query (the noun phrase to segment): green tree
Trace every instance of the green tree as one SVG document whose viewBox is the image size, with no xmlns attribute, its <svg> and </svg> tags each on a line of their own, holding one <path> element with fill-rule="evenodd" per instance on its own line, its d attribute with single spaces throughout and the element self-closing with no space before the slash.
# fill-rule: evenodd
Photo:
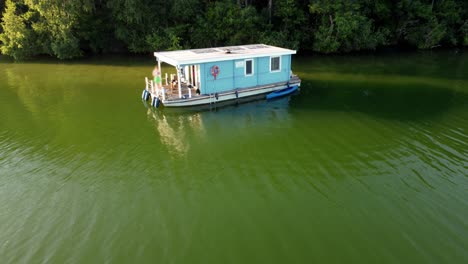
<svg viewBox="0 0 468 264">
<path fill-rule="evenodd" d="M 456 0 L 445 0 L 443 1 L 434 1 L 433 11 L 435 15 L 440 23 L 445 29 L 445 33 L 441 41 L 441 45 L 455 46 L 462 42 L 458 35 L 460 29 L 463 23 L 462 17 L 463 11 L 462 13 L 461 7 Z"/>
<path fill-rule="evenodd" d="M 397 30 L 398 38 L 406 41 L 410 44 L 422 49 L 427 48 L 431 48 L 437 45 L 443 38 L 446 32 L 446 28 L 438 20 L 432 11 L 433 6 L 429 3 L 425 3 L 418 1 L 403 0 L 398 3 L 397 8 L 397 14 L 400 19 Z"/>
<path fill-rule="evenodd" d="M 33 23 L 33 29 L 44 37 L 48 39 L 47 47 L 44 48 L 49 51 L 58 58 L 63 59 L 78 57 L 82 55 L 80 47 L 80 41 L 76 32 L 78 25 L 80 15 L 82 15 L 93 11 L 94 5 L 94 1 L 90 0 L 70 0 L 66 1 L 60 0 L 24 0 L 29 7 L 39 13 L 39 18 Z"/>
<path fill-rule="evenodd" d="M 0 21 L 3 16 L 3 14 L 5 7 L 5 0 L 0 0 Z M 1 27 L 0 29 L 1 31 Z"/>
<path fill-rule="evenodd" d="M 55 56 L 61 59 L 66 59 L 81 56 L 80 41 L 76 32 L 79 16 L 87 13 L 93 11 L 93 1 L 89 0 L 71 0 L 67 1 L 57 0 L 19 0 L 15 1 L 7 0 L 7 7 L 4 14 L 4 18 L 2 25 L 4 32 L 0 37 L 2 44 L 0 48 L 4 54 L 10 55 L 18 59 L 22 59 L 39 54 L 47 54 Z"/>
<path fill-rule="evenodd" d="M 442 46 L 468 46 L 468 1 L 463 0 L 268 0 L 46 0 L 0 0 L 0 11 L 2 15 L 0 31 L 0 52 L 21 60 L 41 53 L 64 59 L 77 57 L 87 52 L 97 53 L 114 51 L 138 53 L 154 51 L 255 43 L 259 42 L 301 50 L 311 49 L 323 53 L 371 50 L 384 45 L 401 45 L 424 49 Z"/>
<path fill-rule="evenodd" d="M 463 24 L 463 12 L 462 1 L 452 0 L 437 1 L 435 0 L 402 0 L 397 3 L 396 12 L 398 23 L 396 30 L 396 34 L 399 39 L 408 43 L 421 49 L 427 49 L 442 46 L 454 46 L 464 42 L 460 34 Z"/>
<path fill-rule="evenodd" d="M 468 18 L 464 23 L 460 30 L 462 35 L 462 42 L 464 46 L 468 46 Z"/>
<path fill-rule="evenodd" d="M 105 1 L 96 1 L 92 12 L 80 13 L 76 27 L 76 35 L 80 40 L 80 49 L 86 52 L 98 53 L 125 50 L 123 43 L 115 38 L 114 33 L 114 26 L 113 26 L 111 13 L 106 4 Z"/>
<path fill-rule="evenodd" d="M 308 19 L 297 0 L 278 0 L 273 2 L 269 1 L 266 11 L 268 17 L 268 21 L 270 21 L 270 11 L 273 15 L 272 16 L 271 22 L 267 28 L 268 30 L 263 31 L 261 41 L 267 44 L 286 47 L 293 49 L 299 49 L 302 42 L 308 39 L 310 33 L 308 29 Z"/>
<path fill-rule="evenodd" d="M 1 41 L 0 51 L 4 54 L 11 56 L 17 60 L 24 59 L 37 53 L 34 40 L 35 39 L 34 32 L 30 29 L 31 25 L 27 22 L 30 16 L 34 15 L 30 12 L 24 10 L 28 9 L 23 5 L 22 1 L 18 1 L 6 0 L 6 6 L 1 25 L 4 31 L 0 35 L 0 43 Z"/>
<path fill-rule="evenodd" d="M 173 0 L 169 10 L 170 17 L 178 19 L 169 19 L 166 27 L 154 32 L 147 36 L 146 41 L 150 46 L 152 50 L 160 50 L 162 49 L 175 50 L 183 48 L 189 48 L 193 46 L 192 36 L 196 33 L 197 28 L 193 25 L 197 20 L 198 17 L 204 14 L 202 2 L 198 0 Z"/>
<path fill-rule="evenodd" d="M 114 25 L 114 31 L 115 37 L 125 43 L 129 51 L 137 53 L 146 52 L 156 49 L 166 49 L 167 45 L 166 38 L 162 38 L 168 32 L 164 30 L 169 27 L 169 19 L 176 19 L 169 11 L 172 3 L 171 1 L 157 0 L 136 0 L 132 1 L 124 0 L 107 0 L 107 7 L 111 10 L 112 22 Z"/>
<path fill-rule="evenodd" d="M 463 21 L 464 21 L 461 27 L 460 28 L 460 33 L 459 33 L 462 44 L 462 45 L 467 46 L 468 46 L 468 2 L 466 1 L 464 1 L 461 5 L 461 10 L 463 10 L 462 16 Z"/>
<path fill-rule="evenodd" d="M 3 16 L 3 14 L 5 7 L 5 0 L 0 0 L 0 21 Z M 0 29 L 1 31 L 1 27 Z"/>
<path fill-rule="evenodd" d="M 314 18 L 317 29 L 314 38 L 314 44 L 313 48 L 315 51 L 327 53 L 342 51 L 347 52 L 357 50 L 365 50 L 374 49 L 378 46 L 386 43 L 386 38 L 387 32 L 375 29 L 372 20 L 365 16 L 361 10 L 361 6 L 358 1 L 354 1 L 340 0 L 336 1 L 328 0 L 315 0 L 309 5 L 310 12 Z"/>
<path fill-rule="evenodd" d="M 397 42 L 393 34 L 396 26 L 395 20 L 396 21 L 393 10 L 395 9 L 396 5 L 396 1 L 390 0 L 359 0 L 360 12 L 365 16 L 372 22 L 374 29 L 382 33 L 385 39 L 385 45 L 395 45 Z"/>
<path fill-rule="evenodd" d="M 247 6 L 242 8 L 230 1 L 220 1 L 208 5 L 205 15 L 198 18 L 195 27 L 195 31 L 192 37 L 193 43 L 195 47 L 209 47 L 227 45 L 238 45 L 248 43 L 255 43 L 259 41 L 263 26 L 262 20 L 253 6 Z"/>
</svg>

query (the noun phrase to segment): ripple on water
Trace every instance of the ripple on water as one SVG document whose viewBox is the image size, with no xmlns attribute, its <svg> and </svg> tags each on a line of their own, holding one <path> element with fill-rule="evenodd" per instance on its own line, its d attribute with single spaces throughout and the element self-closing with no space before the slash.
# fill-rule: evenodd
<svg viewBox="0 0 468 264">
<path fill-rule="evenodd" d="M 464 81 L 454 81 L 442 76 L 427 78 L 393 70 L 392 80 L 377 72 L 370 74 L 348 72 L 360 67 L 358 62 L 351 68 L 323 66 L 324 74 L 304 71 L 302 91 L 299 95 L 272 102 L 259 102 L 207 112 L 175 112 L 145 109 L 137 98 L 141 92 L 135 77 L 146 71 L 145 67 L 86 66 L 60 65 L 60 72 L 75 71 L 69 79 L 39 78 L 41 64 L 16 64 L 0 77 L 0 91 L 0 110 L 9 115 L 0 115 L 0 256 L 5 263 L 30 262 L 124 262 L 154 260 L 165 263 L 208 262 L 314 262 L 411 262 L 456 263 L 466 258 L 467 234 L 467 117 Z M 117 72 L 118 80 L 103 84 L 99 80 L 111 79 Z M 41 80 L 29 87 L 22 80 Z M 54 63 L 48 63 L 46 69 L 56 73 Z"/>
</svg>

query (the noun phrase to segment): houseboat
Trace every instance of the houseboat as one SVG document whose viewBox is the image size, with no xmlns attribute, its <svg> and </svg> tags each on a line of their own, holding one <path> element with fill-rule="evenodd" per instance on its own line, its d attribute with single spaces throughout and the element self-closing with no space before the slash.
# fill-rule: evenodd
<svg viewBox="0 0 468 264">
<path fill-rule="evenodd" d="M 254 98 L 272 98 L 289 94 L 295 91 L 299 88 L 301 81 L 297 76 L 292 74 L 291 67 L 291 55 L 296 54 L 295 50 L 288 49 L 262 44 L 247 45 L 173 51 L 154 52 L 158 66 L 153 73 L 155 81 L 146 78 L 146 85 L 141 98 L 146 101 L 151 99 L 151 105 L 155 107 L 162 105 L 166 107 L 182 107 L 208 105 L 229 102 L 239 102 Z M 176 74 L 161 73 L 161 67 L 162 62 L 174 66 Z"/>
</svg>

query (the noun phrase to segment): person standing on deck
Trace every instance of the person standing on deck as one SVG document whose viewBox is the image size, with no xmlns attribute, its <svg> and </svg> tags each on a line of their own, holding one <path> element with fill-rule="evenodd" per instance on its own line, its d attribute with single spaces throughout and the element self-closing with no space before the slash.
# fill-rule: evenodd
<svg viewBox="0 0 468 264">
<path fill-rule="evenodd" d="M 156 66 L 153 71 L 152 73 L 154 78 L 155 87 L 158 88 L 162 88 L 160 72 L 158 66 Z"/>
</svg>

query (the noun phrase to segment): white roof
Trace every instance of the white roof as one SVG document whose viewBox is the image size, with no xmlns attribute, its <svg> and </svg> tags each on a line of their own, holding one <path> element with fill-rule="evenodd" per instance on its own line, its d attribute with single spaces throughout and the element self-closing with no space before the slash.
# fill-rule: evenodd
<svg viewBox="0 0 468 264">
<path fill-rule="evenodd" d="M 278 47 L 262 44 L 255 44 L 251 45 L 231 46 L 213 48 L 197 49 L 173 51 L 154 52 L 154 56 L 160 61 L 176 66 L 178 65 L 197 64 L 201 63 L 231 60 L 243 59 L 259 57 L 285 55 L 296 54 L 296 51 Z"/>
</svg>

